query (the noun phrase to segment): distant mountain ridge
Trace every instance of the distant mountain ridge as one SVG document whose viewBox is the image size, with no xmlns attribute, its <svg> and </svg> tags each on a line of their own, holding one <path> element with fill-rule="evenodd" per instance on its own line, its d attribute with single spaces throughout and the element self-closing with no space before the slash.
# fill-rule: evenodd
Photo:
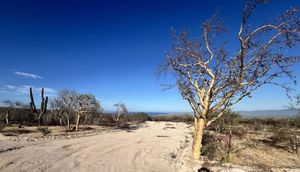
<svg viewBox="0 0 300 172">
<path fill-rule="evenodd" d="M 245 111 L 237 111 L 241 116 L 246 117 L 250 117 L 248 118 L 255 117 L 263 117 L 274 118 L 289 117 L 293 117 L 300 113 L 298 112 L 300 111 L 288 109 L 282 109 L 280 110 L 263 110 Z"/>
<path fill-rule="evenodd" d="M 262 110 L 244 111 L 235 111 L 238 112 L 242 117 L 249 118 L 277 118 L 292 117 L 296 116 L 300 112 L 296 110 L 286 109 L 281 109 L 279 110 Z M 191 112 L 145 112 L 148 114 L 152 116 L 161 115 L 193 115 L 193 113 Z"/>
</svg>

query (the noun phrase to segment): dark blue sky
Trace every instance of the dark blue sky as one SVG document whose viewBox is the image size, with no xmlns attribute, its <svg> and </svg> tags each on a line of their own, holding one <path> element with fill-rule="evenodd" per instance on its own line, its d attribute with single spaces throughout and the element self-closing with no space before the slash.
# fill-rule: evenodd
<svg viewBox="0 0 300 172">
<path fill-rule="evenodd" d="M 1 60 L 0 75 L 0 101 L 7 99 L 28 101 L 28 86 L 33 86 L 37 89 L 46 86 L 48 94 L 52 96 L 60 89 L 67 88 L 82 92 L 93 93 L 101 102 L 105 110 L 112 110 L 112 104 L 121 101 L 125 102 L 131 111 L 190 111 L 187 103 L 182 100 L 176 89 L 166 91 L 162 91 L 161 83 L 168 83 L 169 79 L 157 81 L 153 74 L 157 66 L 161 62 L 170 46 L 170 27 L 180 30 L 187 27 L 193 34 L 199 33 L 198 27 L 218 9 L 225 18 L 229 31 L 229 40 L 232 50 L 236 50 L 236 33 L 238 28 L 243 7 L 243 1 L 226 0 L 200 1 L 175 1 L 126 1 L 122 0 L 92 1 L 65 0 L 55 1 L 12 0 L 0 2 L 0 56 Z M 260 89 L 253 97 L 242 102 L 234 108 L 241 110 L 266 109 L 280 109 L 289 103 L 283 90 L 271 86 Z M 267 6 L 260 6 L 251 20 L 255 25 L 278 15 L 291 6 L 300 7 L 300 1 L 292 0 L 277 0 Z M 300 77 L 299 67 L 299 63 L 294 69 L 297 76 Z"/>
</svg>

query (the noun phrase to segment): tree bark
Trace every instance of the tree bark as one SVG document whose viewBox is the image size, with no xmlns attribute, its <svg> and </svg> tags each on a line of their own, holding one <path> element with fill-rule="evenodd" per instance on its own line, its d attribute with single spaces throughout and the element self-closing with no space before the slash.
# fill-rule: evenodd
<svg viewBox="0 0 300 172">
<path fill-rule="evenodd" d="M 77 116 L 76 129 L 77 132 L 79 129 L 80 120 L 81 116 L 79 113 Z"/>
<path fill-rule="evenodd" d="M 63 126 L 62 119 L 63 118 L 59 118 L 60 127 L 61 126 Z"/>
<path fill-rule="evenodd" d="M 88 115 L 85 115 L 84 125 L 86 125 L 88 120 Z"/>
<path fill-rule="evenodd" d="M 231 146 L 232 142 L 231 144 L 232 140 L 232 131 L 229 131 L 228 145 L 227 155 L 228 161 L 229 161 L 231 150 Z"/>
<path fill-rule="evenodd" d="M 10 110 L 8 110 L 6 114 L 6 124 L 9 125 L 9 120 Z"/>
<path fill-rule="evenodd" d="M 194 117 L 194 135 L 195 137 L 198 126 L 198 118 L 196 117 Z"/>
<path fill-rule="evenodd" d="M 195 118 L 195 126 L 194 137 L 192 151 L 193 159 L 198 160 L 200 159 L 201 150 L 202 146 L 202 140 L 204 132 L 205 127 L 205 123 L 204 119 L 200 118 Z"/>
<path fill-rule="evenodd" d="M 41 114 L 39 115 L 38 116 L 38 126 L 41 126 L 43 120 L 42 119 L 42 114 Z"/>
<path fill-rule="evenodd" d="M 67 127 L 69 131 L 70 129 L 70 120 L 69 115 L 66 115 L 67 121 Z"/>
<path fill-rule="evenodd" d="M 116 120 L 116 121 L 120 121 L 119 120 L 121 114 L 118 114 Z"/>
</svg>

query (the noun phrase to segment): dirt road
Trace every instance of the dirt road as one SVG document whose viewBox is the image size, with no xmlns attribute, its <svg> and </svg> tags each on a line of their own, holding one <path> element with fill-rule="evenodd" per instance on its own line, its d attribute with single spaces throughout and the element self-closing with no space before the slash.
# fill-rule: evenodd
<svg viewBox="0 0 300 172">
<path fill-rule="evenodd" d="M 129 131 L 114 131 L 93 136 L 77 138 L 78 139 L 65 139 L 42 142 L 34 145 L 23 145 L 8 151 L 4 151 L 0 153 L 0 171 L 73 171 L 87 171 L 92 172 L 94 171 L 105 172 L 167 172 L 182 171 L 182 164 L 181 160 L 182 156 L 182 152 L 187 145 L 186 140 L 189 134 L 190 130 L 186 124 L 180 123 L 152 122 L 148 122 L 138 129 Z"/>
</svg>

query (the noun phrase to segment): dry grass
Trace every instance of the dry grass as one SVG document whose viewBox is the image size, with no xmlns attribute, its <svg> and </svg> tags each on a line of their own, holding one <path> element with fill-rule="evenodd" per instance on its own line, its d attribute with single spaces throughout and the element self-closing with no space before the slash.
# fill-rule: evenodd
<svg viewBox="0 0 300 172">
<path fill-rule="evenodd" d="M 271 171 L 271 169 L 284 168 L 300 168 L 300 153 L 291 153 L 285 145 L 285 148 L 279 147 L 275 145 L 269 144 L 269 139 L 272 135 L 272 131 L 261 131 L 249 130 L 242 139 L 238 138 L 239 137 L 234 137 L 233 144 L 234 150 L 230 157 L 230 163 L 243 166 L 249 166 L 256 167 L 264 171 Z"/>
</svg>

